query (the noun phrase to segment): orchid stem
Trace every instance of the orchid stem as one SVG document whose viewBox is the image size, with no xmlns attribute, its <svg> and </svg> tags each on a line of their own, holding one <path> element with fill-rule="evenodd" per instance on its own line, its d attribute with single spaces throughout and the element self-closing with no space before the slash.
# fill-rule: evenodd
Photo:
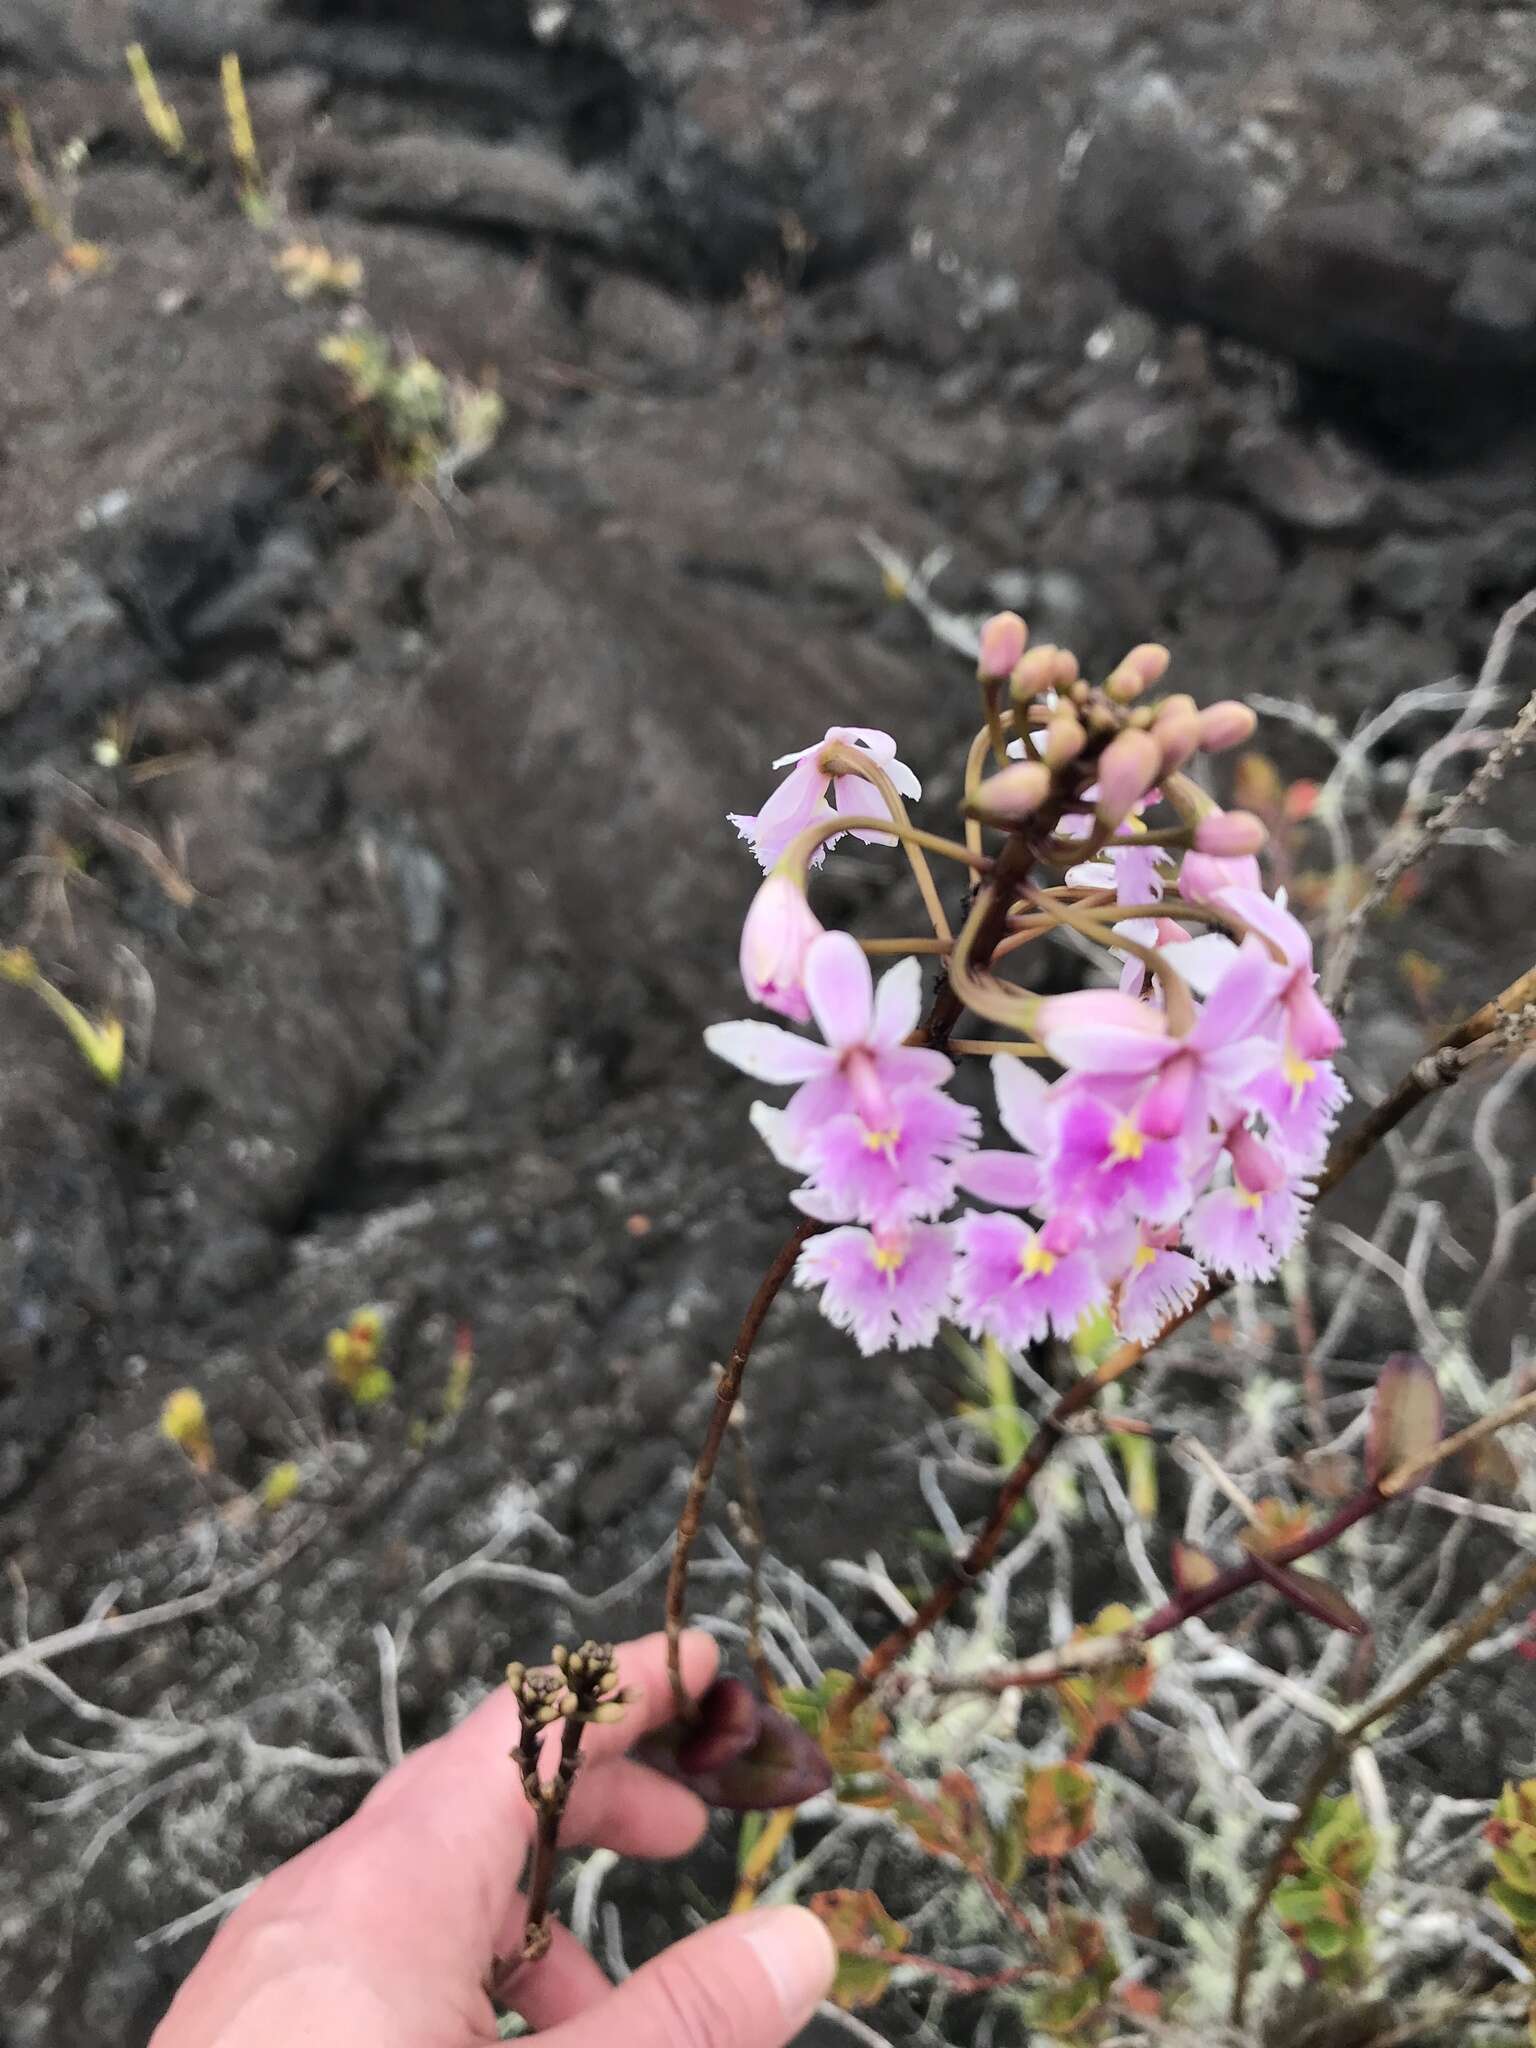
<svg viewBox="0 0 1536 2048">
<path fill-rule="evenodd" d="M 947 941 L 953 937 L 945 910 L 924 855 L 924 849 L 969 862 L 977 858 L 968 847 L 956 847 L 956 843 L 913 829 L 901 796 L 886 770 L 860 750 L 834 745 L 822 758 L 825 765 L 841 772 L 855 773 L 872 784 L 885 800 L 906 851 L 920 895 L 937 938 Z"/>
<path fill-rule="evenodd" d="M 1045 1059 L 1051 1057 L 1045 1047 L 1031 1040 L 1017 1039 L 982 1040 L 978 1039 L 953 1039 L 948 1042 L 948 1050 L 953 1053 L 988 1057 L 997 1054 L 1008 1054 L 1027 1059 Z"/>
<path fill-rule="evenodd" d="M 898 938 L 894 937 L 862 938 L 858 942 L 865 954 L 873 956 L 904 955 L 919 955 L 940 956 L 947 955 L 951 949 L 952 941 L 931 937 Z"/>
</svg>

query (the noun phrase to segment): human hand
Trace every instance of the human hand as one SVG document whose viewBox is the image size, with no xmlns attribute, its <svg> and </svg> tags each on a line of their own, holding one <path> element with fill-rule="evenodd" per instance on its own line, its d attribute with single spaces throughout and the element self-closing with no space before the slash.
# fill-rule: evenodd
<svg viewBox="0 0 1536 2048">
<path fill-rule="evenodd" d="M 384 1779 L 349 1821 L 266 1879 L 226 1923 L 177 1995 L 150 2048 L 469 2048 L 496 2038 L 495 2015 L 484 1987 L 494 1957 L 517 1954 L 526 1916 L 519 1883 L 534 1833 L 532 1817 L 509 1755 L 517 1735 L 517 1708 L 503 1687 L 451 1733 L 412 1755 Z M 515 2009 L 561 2048 L 783 2048 L 828 1990 L 836 1963 L 830 1937 L 813 1915 L 792 1906 L 730 1916 L 677 1944 L 615 1989 L 566 1928 L 555 1925 L 549 1954 L 517 1975 Z M 664 1637 L 655 1634 L 619 1649 L 620 1680 L 635 1698 L 620 1724 L 588 1728 L 561 1838 L 564 1846 L 604 1846 L 629 1856 L 661 1858 L 684 1854 L 702 1834 L 707 1811 L 695 1795 L 623 1755 L 631 1743 L 672 1716 Z M 683 1675 L 691 1696 L 699 1696 L 713 1679 L 718 1655 L 709 1638 L 692 1632 L 683 1641 Z"/>
</svg>

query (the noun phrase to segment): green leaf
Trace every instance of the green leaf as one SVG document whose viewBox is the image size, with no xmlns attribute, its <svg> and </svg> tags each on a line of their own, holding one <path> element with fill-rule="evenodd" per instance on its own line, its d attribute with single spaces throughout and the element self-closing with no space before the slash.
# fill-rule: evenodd
<svg viewBox="0 0 1536 2048">
<path fill-rule="evenodd" d="M 739 1877 L 745 1868 L 766 1824 L 766 1816 L 763 1812 L 749 1810 L 742 1815 L 737 1844 L 737 1872 Z"/>
<path fill-rule="evenodd" d="M 868 1699 L 853 1712 L 846 1727 L 832 1731 L 830 1725 L 836 1704 L 855 1681 L 850 1673 L 837 1670 L 826 1672 L 814 1687 L 787 1688 L 779 1697 L 780 1709 L 817 1741 L 834 1773 L 839 1798 L 852 1804 L 885 1805 L 889 1800 L 882 1746 L 892 1732 L 886 1715 Z"/>
<path fill-rule="evenodd" d="M 944 1774 L 935 1793 L 929 1797 L 895 1794 L 892 1808 L 923 1848 L 934 1855 L 950 1855 L 965 1865 L 991 1864 L 995 1853 L 992 1831 L 976 1784 L 965 1772 L 954 1768 Z"/>
<path fill-rule="evenodd" d="M 831 1996 L 846 2011 L 877 2003 L 888 1987 L 895 1964 L 892 1959 L 906 1948 L 910 1932 L 890 1915 L 872 1891 L 841 1889 L 815 1895 L 808 1905 L 827 1928 L 838 1951 L 838 1969 Z"/>
<path fill-rule="evenodd" d="M 1275 1888 L 1274 1907 L 1282 1922 L 1303 1928 L 1329 1916 L 1332 1910 L 1330 1893 L 1321 1885 L 1309 1879 L 1285 1880 Z"/>
<path fill-rule="evenodd" d="M 1304 1945 L 1311 1954 L 1320 1960 L 1329 1961 L 1341 1957 L 1348 1946 L 1349 1940 L 1347 1931 L 1330 1921 L 1318 1921 L 1307 1926 L 1304 1936 Z"/>
<path fill-rule="evenodd" d="M 1536 1897 L 1523 1890 L 1518 1890 L 1501 1879 L 1495 1879 L 1489 1886 L 1489 1896 L 1521 1931 L 1536 1930 Z"/>
</svg>

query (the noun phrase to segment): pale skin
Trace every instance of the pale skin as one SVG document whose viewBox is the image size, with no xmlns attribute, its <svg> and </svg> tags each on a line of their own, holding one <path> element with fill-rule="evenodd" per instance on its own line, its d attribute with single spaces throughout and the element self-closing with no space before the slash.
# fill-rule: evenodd
<svg viewBox="0 0 1536 2048">
<path fill-rule="evenodd" d="M 483 1985 L 494 1957 L 517 1952 L 526 1911 L 520 1886 L 532 1837 L 531 1816 L 508 1755 L 517 1737 L 517 1709 L 505 1687 L 446 1736 L 414 1754 L 382 1781 L 350 1820 L 265 1880 L 220 1930 L 153 2037 L 152 2048 L 476 2048 L 496 2037 L 495 2015 Z M 836 1959 L 822 1924 L 798 1907 L 732 1915 L 685 1939 L 615 1987 L 569 1932 L 557 1924 L 549 1955 L 519 1976 L 512 1995 L 516 2010 L 557 2048 L 782 2048 L 802 2027 L 829 1988 Z M 624 1756 L 631 1743 L 672 1716 L 664 1637 L 656 1634 L 619 1649 L 622 1684 L 637 1696 L 621 1724 L 588 1729 L 562 1836 L 564 1846 L 605 1846 L 632 1858 L 670 1858 L 689 1851 L 704 1831 L 706 1810 L 694 1795 Z M 701 1694 L 714 1675 L 718 1654 L 709 1638 L 692 1632 L 683 1638 L 682 1677 L 691 1696 Z"/>
</svg>

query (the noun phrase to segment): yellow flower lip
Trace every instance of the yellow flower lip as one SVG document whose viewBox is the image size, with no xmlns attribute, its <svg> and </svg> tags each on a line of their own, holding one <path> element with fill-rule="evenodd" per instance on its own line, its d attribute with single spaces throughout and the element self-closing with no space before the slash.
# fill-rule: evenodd
<svg viewBox="0 0 1536 2048">
<path fill-rule="evenodd" d="M 1033 1241 L 1020 1253 L 1020 1265 L 1025 1277 L 1048 1277 L 1055 1269 L 1057 1262 L 1056 1257 L 1044 1248 L 1037 1241 Z"/>
<path fill-rule="evenodd" d="M 1125 1117 L 1118 1123 L 1111 1135 L 1111 1163 L 1140 1160 L 1145 1150 L 1146 1137 L 1131 1118 Z"/>
<path fill-rule="evenodd" d="M 872 1130 L 866 1129 L 862 1135 L 862 1145 L 870 1151 L 893 1150 L 900 1137 L 900 1130 L 894 1126 L 886 1129 Z"/>
<path fill-rule="evenodd" d="M 1284 1077 L 1293 1094 L 1297 1095 L 1316 1078 L 1316 1068 L 1292 1050 L 1287 1052 L 1283 1066 Z"/>
<path fill-rule="evenodd" d="M 895 1272 L 905 1263 L 906 1253 L 900 1245 L 876 1243 L 872 1260 L 878 1272 Z"/>
</svg>

